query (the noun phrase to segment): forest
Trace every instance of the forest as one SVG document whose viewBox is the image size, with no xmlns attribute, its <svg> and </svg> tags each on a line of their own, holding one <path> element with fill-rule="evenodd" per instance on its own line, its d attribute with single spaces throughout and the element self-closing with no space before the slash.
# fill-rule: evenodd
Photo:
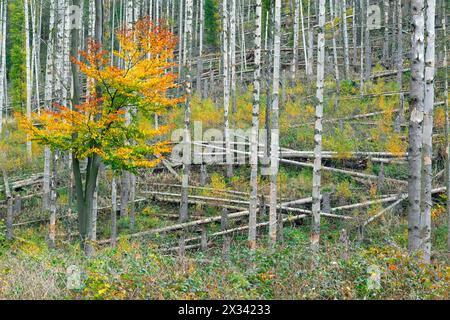
<svg viewBox="0 0 450 320">
<path fill-rule="evenodd" d="M 450 300 L 450 148 L 448 50 L 450 1 L 442 0 L 0 0 L 0 300 Z"/>
</svg>

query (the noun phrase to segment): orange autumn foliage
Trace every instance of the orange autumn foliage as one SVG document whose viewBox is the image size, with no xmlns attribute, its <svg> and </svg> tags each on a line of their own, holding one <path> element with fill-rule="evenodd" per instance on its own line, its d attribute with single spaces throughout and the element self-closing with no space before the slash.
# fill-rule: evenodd
<svg viewBox="0 0 450 320">
<path fill-rule="evenodd" d="M 72 61 L 89 80 L 91 96 L 86 97 L 85 102 L 72 108 L 55 104 L 55 111 L 45 111 L 40 114 L 33 114 L 31 119 L 18 115 L 21 126 L 27 130 L 33 140 L 52 148 L 71 152 L 78 159 L 84 159 L 95 155 L 100 156 L 103 162 L 116 170 L 132 170 L 138 167 L 152 167 L 161 161 L 161 155 L 171 151 L 168 142 L 155 142 L 157 138 L 168 131 L 169 126 L 162 126 L 158 129 L 151 129 L 143 126 L 140 120 L 148 117 L 152 113 L 162 114 L 169 108 L 183 101 L 181 98 L 170 98 L 170 90 L 176 88 L 176 75 L 169 71 L 174 65 L 173 61 L 176 39 L 165 26 L 155 26 L 147 17 L 132 25 L 124 27 L 116 34 L 121 50 L 111 52 L 121 67 L 113 66 L 111 62 L 111 53 L 107 52 L 99 43 L 89 39 L 88 51 L 80 52 L 81 60 L 71 57 Z M 101 91 L 101 98 L 96 97 Z"/>
</svg>

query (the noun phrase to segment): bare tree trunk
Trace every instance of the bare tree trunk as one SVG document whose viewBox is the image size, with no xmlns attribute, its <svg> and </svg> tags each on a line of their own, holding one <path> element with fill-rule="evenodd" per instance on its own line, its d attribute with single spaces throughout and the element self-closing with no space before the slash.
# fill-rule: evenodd
<svg viewBox="0 0 450 320">
<path fill-rule="evenodd" d="M 233 174 L 233 153 L 229 150 L 231 150 L 231 143 L 229 123 L 229 114 L 230 96 L 229 57 L 229 37 L 228 14 L 228 0 L 223 0 L 223 18 L 223 27 L 222 25 L 223 33 L 223 50 L 222 54 L 223 58 L 223 100 L 224 106 L 224 133 L 226 153 L 226 157 L 227 177 L 231 178 Z"/>
<path fill-rule="evenodd" d="M 361 17 L 360 48 L 360 95 L 363 96 L 364 92 L 365 73 L 364 70 L 364 42 L 365 36 L 364 36 L 367 32 L 367 27 L 365 27 L 365 24 L 367 24 L 367 15 L 365 11 L 366 9 L 364 4 L 364 0 L 360 1 L 361 13 Z"/>
<path fill-rule="evenodd" d="M 356 22 L 357 20 L 357 14 L 358 14 L 357 10 L 358 6 L 357 1 L 359 0 L 353 0 L 353 7 L 352 26 L 352 32 L 353 52 L 353 60 L 352 62 L 354 71 L 355 70 L 357 70 L 357 45 L 358 41 L 357 37 L 358 33 L 358 27 Z"/>
<path fill-rule="evenodd" d="M 370 32 L 369 17 L 370 11 L 369 13 L 370 0 L 364 0 L 366 1 L 365 12 L 362 13 L 366 15 L 365 22 L 365 34 L 364 39 L 365 39 L 364 43 L 365 61 L 365 74 L 364 79 L 367 80 L 370 78 L 372 70 L 372 53 L 370 39 Z"/>
<path fill-rule="evenodd" d="M 261 84 L 260 82 L 261 78 L 261 38 L 262 16 L 262 4 L 261 0 L 256 0 L 256 6 L 255 10 L 256 16 L 255 23 L 256 27 L 255 32 L 255 61 L 253 102 L 252 121 L 252 128 L 250 141 L 251 167 L 251 176 L 250 180 L 251 190 L 249 212 L 249 231 L 248 240 L 250 249 L 256 249 L 256 231 L 258 204 L 258 169 L 259 123 L 259 116 Z"/>
<path fill-rule="evenodd" d="M 49 240 L 49 248 L 55 248 L 56 242 L 56 226 L 57 204 L 57 156 L 55 152 L 52 160 L 52 164 L 53 170 L 52 168 L 51 187 L 50 207 Z"/>
<path fill-rule="evenodd" d="M 313 66 L 314 58 L 313 54 L 314 40 L 314 31 L 312 26 L 311 25 L 311 18 L 312 20 L 311 11 L 311 0 L 308 0 L 308 62 L 306 67 L 307 67 L 306 71 L 308 83 L 312 80 L 313 72 Z"/>
<path fill-rule="evenodd" d="M 300 0 L 294 0 L 295 4 L 294 12 L 293 31 L 293 58 L 291 68 L 291 85 L 293 85 L 295 81 L 296 72 L 297 72 L 298 59 L 298 55 L 299 33 L 299 22 Z"/>
<path fill-rule="evenodd" d="M 423 253 L 422 258 L 426 264 L 430 262 L 431 248 L 431 232 L 432 186 L 433 173 L 432 168 L 432 161 L 433 151 L 432 147 L 434 99 L 435 65 L 435 10 L 436 0 L 427 0 L 426 15 L 426 35 L 425 76 L 424 118 L 423 127 L 423 150 L 422 195 L 422 210 L 420 220 L 420 230 L 421 244 L 420 249 Z"/>
<path fill-rule="evenodd" d="M 32 108 L 31 104 L 32 100 L 32 84 L 31 55 L 30 40 L 29 17 L 29 7 L 28 0 L 24 0 L 24 7 L 25 29 L 25 43 L 26 65 L 26 113 L 28 118 L 31 118 Z M 28 139 L 26 144 L 27 148 L 27 156 L 30 161 L 32 157 L 32 143 L 30 139 Z"/>
<path fill-rule="evenodd" d="M 303 3 L 303 1 L 301 0 L 299 1 L 300 7 L 300 14 L 302 30 L 302 39 L 304 56 L 305 66 L 305 70 L 309 69 L 308 68 L 308 55 L 307 51 L 306 34 L 304 23 Z"/>
<path fill-rule="evenodd" d="M 346 0 L 342 0 L 340 1 L 341 7 L 342 19 L 343 31 L 342 29 L 343 35 L 343 39 L 344 39 L 343 43 L 344 47 L 344 75 L 345 79 L 348 79 L 350 71 L 349 52 L 348 30 L 347 25 L 347 5 Z"/>
<path fill-rule="evenodd" d="M 190 127 L 191 109 L 190 105 L 191 101 L 191 70 L 192 48 L 192 37 L 193 29 L 192 31 L 193 9 L 193 0 L 186 0 L 186 40 L 186 46 L 187 62 L 186 67 L 187 71 L 186 78 L 186 96 L 184 132 L 183 170 L 182 184 L 180 208 L 179 214 L 180 216 L 180 223 L 183 223 L 187 221 L 189 217 L 188 212 L 188 196 L 189 178 L 191 162 L 191 146 Z M 179 255 L 181 260 L 184 261 L 185 249 L 185 231 L 183 228 L 179 241 L 179 248 L 180 246 Z"/>
<path fill-rule="evenodd" d="M 384 34 L 383 51 L 382 62 L 385 68 L 389 67 L 388 66 L 389 56 L 389 13 L 390 7 L 389 0 L 383 0 L 384 16 Z"/>
<path fill-rule="evenodd" d="M 277 239 L 277 232 L 279 228 L 278 224 L 283 222 L 279 221 L 277 213 L 278 205 L 278 178 L 279 156 L 279 98 L 280 76 L 280 64 L 281 42 L 281 0 L 275 0 L 274 29 L 274 42 L 273 77 L 272 100 L 272 119 L 271 142 L 271 151 L 270 156 L 271 160 L 270 177 L 270 196 L 269 231 L 270 245 L 275 246 Z"/>
<path fill-rule="evenodd" d="M 117 236 L 117 186 L 116 179 L 113 172 L 113 176 L 111 186 L 111 209 L 112 207 L 111 216 L 111 244 L 114 248 L 116 246 Z"/>
<path fill-rule="evenodd" d="M 8 180 L 8 176 L 6 170 L 3 168 L 1 168 L 3 179 L 5 191 L 6 198 L 7 200 L 7 205 L 6 226 L 6 237 L 7 241 L 11 241 L 13 237 L 13 198 L 9 184 Z"/>
<path fill-rule="evenodd" d="M 400 106 L 398 114 L 394 131 L 397 133 L 401 133 L 401 127 L 404 121 L 404 106 L 403 83 L 403 9 L 402 0 L 397 0 L 397 62 L 397 82 L 399 86 L 400 96 Z"/>
<path fill-rule="evenodd" d="M 408 197 L 409 204 L 408 229 L 408 247 L 410 252 L 416 252 L 420 247 L 420 236 L 419 232 L 420 228 L 421 190 L 422 154 L 422 130 L 424 114 L 424 11 L 424 0 L 412 0 L 411 6 L 412 28 L 411 67 L 410 108 L 409 137 L 409 148 L 408 152 L 409 172 Z"/>
<path fill-rule="evenodd" d="M 333 6 L 333 0 L 329 0 L 330 8 L 330 16 L 332 23 L 332 31 L 333 37 L 332 35 L 333 51 L 334 63 L 335 71 L 336 91 L 335 106 L 335 110 L 337 110 L 339 105 L 340 85 L 340 79 L 339 68 L 337 52 L 336 37 L 336 29 L 335 24 L 334 22 L 336 17 L 334 13 Z M 343 55 L 348 55 L 348 49 L 347 52 Z M 348 60 L 348 56 L 347 57 L 346 59 Z M 348 44 L 348 40 L 347 38 L 347 42 Z M 346 37 L 345 35 L 344 38 Z"/>
<path fill-rule="evenodd" d="M 317 101 L 316 110 L 315 133 L 314 142 L 315 140 L 313 178 L 313 186 L 312 197 L 313 201 L 312 208 L 312 219 L 311 242 L 311 246 L 314 251 L 318 249 L 320 237 L 321 189 L 322 146 L 322 129 L 323 107 L 324 68 L 325 66 L 325 39 L 324 35 L 325 19 L 325 0 L 320 0 L 319 5 L 319 19 L 318 44 L 318 55 L 317 78 L 317 91 L 316 95 Z"/>
<path fill-rule="evenodd" d="M 203 62 L 203 45 L 204 23 L 204 9 L 203 4 L 204 0 L 199 0 L 200 4 L 200 9 L 199 7 L 200 12 L 199 31 L 199 54 L 197 62 L 197 79 L 196 83 L 197 87 L 197 93 L 202 99 L 202 84 Z"/>
<path fill-rule="evenodd" d="M 236 113 L 237 109 L 236 100 L 236 0 L 231 0 L 230 27 L 229 25 L 230 31 L 230 56 L 231 76 L 230 81 L 231 79 L 231 87 L 232 109 L 232 113 Z"/>
</svg>

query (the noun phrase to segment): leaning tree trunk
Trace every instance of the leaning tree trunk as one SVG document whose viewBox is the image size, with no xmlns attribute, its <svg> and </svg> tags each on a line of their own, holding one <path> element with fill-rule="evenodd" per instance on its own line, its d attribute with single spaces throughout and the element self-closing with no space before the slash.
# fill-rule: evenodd
<svg viewBox="0 0 450 320">
<path fill-rule="evenodd" d="M 255 10 L 256 16 L 255 23 L 256 27 L 255 32 L 255 47 L 254 51 L 255 55 L 255 60 L 253 101 L 252 122 L 252 128 L 250 141 L 251 175 L 250 181 L 251 189 L 249 212 L 249 231 L 248 240 L 250 249 L 256 249 L 256 231 L 258 204 L 258 151 L 259 141 L 258 137 L 259 131 L 259 117 L 260 99 L 261 85 L 260 81 L 261 77 L 261 37 L 262 15 L 262 7 L 261 0 L 256 0 L 256 6 Z"/>
<path fill-rule="evenodd" d="M 271 162 L 270 175 L 270 196 L 269 200 L 270 204 L 269 221 L 269 238 L 271 246 L 275 246 L 277 239 L 277 231 L 279 228 L 278 224 L 283 222 L 278 220 L 277 212 L 278 182 L 279 150 L 279 98 L 280 76 L 280 64 L 281 42 L 281 0 L 275 0 L 274 29 L 274 43 L 273 76 L 272 101 L 272 119 L 271 142 L 270 158 Z"/>
<path fill-rule="evenodd" d="M 319 13 L 318 46 L 317 84 L 317 89 L 316 96 L 317 100 L 316 109 L 315 133 L 314 140 L 315 144 L 314 155 L 313 180 L 312 201 L 312 215 L 311 246 L 314 251 L 318 249 L 320 237 L 321 189 L 322 146 L 322 128 L 323 106 L 323 99 L 325 56 L 325 39 L 324 35 L 325 19 L 325 0 L 320 0 L 319 7 Z"/>
<path fill-rule="evenodd" d="M 420 247 L 420 236 L 419 232 L 420 228 L 421 189 L 422 153 L 422 129 L 424 114 L 424 14 L 424 0 L 412 0 L 411 7 L 412 31 L 411 64 L 410 105 L 409 138 L 408 160 L 409 164 L 408 199 L 409 203 L 408 222 L 408 248 L 410 252 L 416 252 Z"/>
<path fill-rule="evenodd" d="M 435 70 L 435 10 L 436 0 L 427 0 L 426 17 L 426 31 L 427 37 L 426 44 L 425 67 L 425 87 L 424 110 L 423 137 L 423 166 L 422 179 L 423 183 L 422 188 L 422 210 L 420 220 L 420 230 L 422 259 L 426 263 L 430 263 L 431 247 L 431 220 L 432 198 L 431 190 L 432 190 L 432 161 L 433 151 L 432 146 L 433 124 Z"/>
</svg>

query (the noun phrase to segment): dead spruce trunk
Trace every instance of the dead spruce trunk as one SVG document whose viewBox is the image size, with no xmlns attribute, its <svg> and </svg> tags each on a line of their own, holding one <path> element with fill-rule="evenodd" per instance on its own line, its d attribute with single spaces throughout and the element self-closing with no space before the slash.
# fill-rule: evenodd
<svg viewBox="0 0 450 320">
<path fill-rule="evenodd" d="M 409 203 L 408 220 L 408 248 L 411 253 L 418 251 L 420 247 L 420 221 L 421 199 L 421 183 L 422 161 L 422 130 L 424 114 L 424 10 L 424 0 L 412 0 L 411 5 L 412 31 L 411 62 L 410 106 L 409 139 L 408 160 L 409 164 L 408 199 Z"/>
<path fill-rule="evenodd" d="M 433 151 L 432 146 L 433 124 L 435 70 L 435 10 L 436 0 L 427 0 L 426 15 L 426 43 L 425 66 L 425 86 L 424 109 L 423 136 L 423 146 L 422 197 L 422 207 L 420 221 L 420 232 L 421 242 L 420 249 L 422 253 L 422 258 L 425 263 L 430 263 L 431 247 L 431 220 L 432 198 L 431 192 L 433 175 L 432 168 L 432 163 Z"/>
<path fill-rule="evenodd" d="M 274 29 L 274 52 L 273 67 L 272 110 L 271 150 L 270 155 L 270 192 L 269 233 L 269 237 L 271 246 L 274 246 L 277 240 L 277 231 L 279 227 L 278 224 L 283 222 L 278 221 L 277 211 L 278 183 L 279 151 L 279 98 L 280 76 L 281 31 L 281 0 L 275 0 Z"/>
<path fill-rule="evenodd" d="M 259 116 L 261 85 L 261 38 L 262 16 L 262 4 L 261 0 L 256 0 L 256 5 L 255 12 L 256 16 L 255 21 L 256 28 L 254 33 L 255 53 L 255 60 L 253 101 L 252 120 L 252 128 L 250 142 L 251 172 L 251 176 L 250 180 L 251 190 L 249 210 L 249 232 L 248 236 L 249 246 L 252 250 L 256 248 L 256 234 L 257 230 L 256 226 L 257 222 L 258 200 L 258 162 L 259 140 Z"/>
<path fill-rule="evenodd" d="M 325 39 L 324 35 L 325 19 L 325 0 L 320 0 L 319 5 L 319 18 L 318 43 L 317 87 L 316 98 L 317 100 L 315 118 L 316 116 L 314 141 L 315 145 L 314 154 L 313 181 L 312 200 L 313 198 L 312 208 L 311 241 L 311 248 L 316 251 L 319 245 L 320 235 L 321 191 L 321 178 L 322 156 L 322 130 L 324 81 L 325 53 Z"/>
</svg>

